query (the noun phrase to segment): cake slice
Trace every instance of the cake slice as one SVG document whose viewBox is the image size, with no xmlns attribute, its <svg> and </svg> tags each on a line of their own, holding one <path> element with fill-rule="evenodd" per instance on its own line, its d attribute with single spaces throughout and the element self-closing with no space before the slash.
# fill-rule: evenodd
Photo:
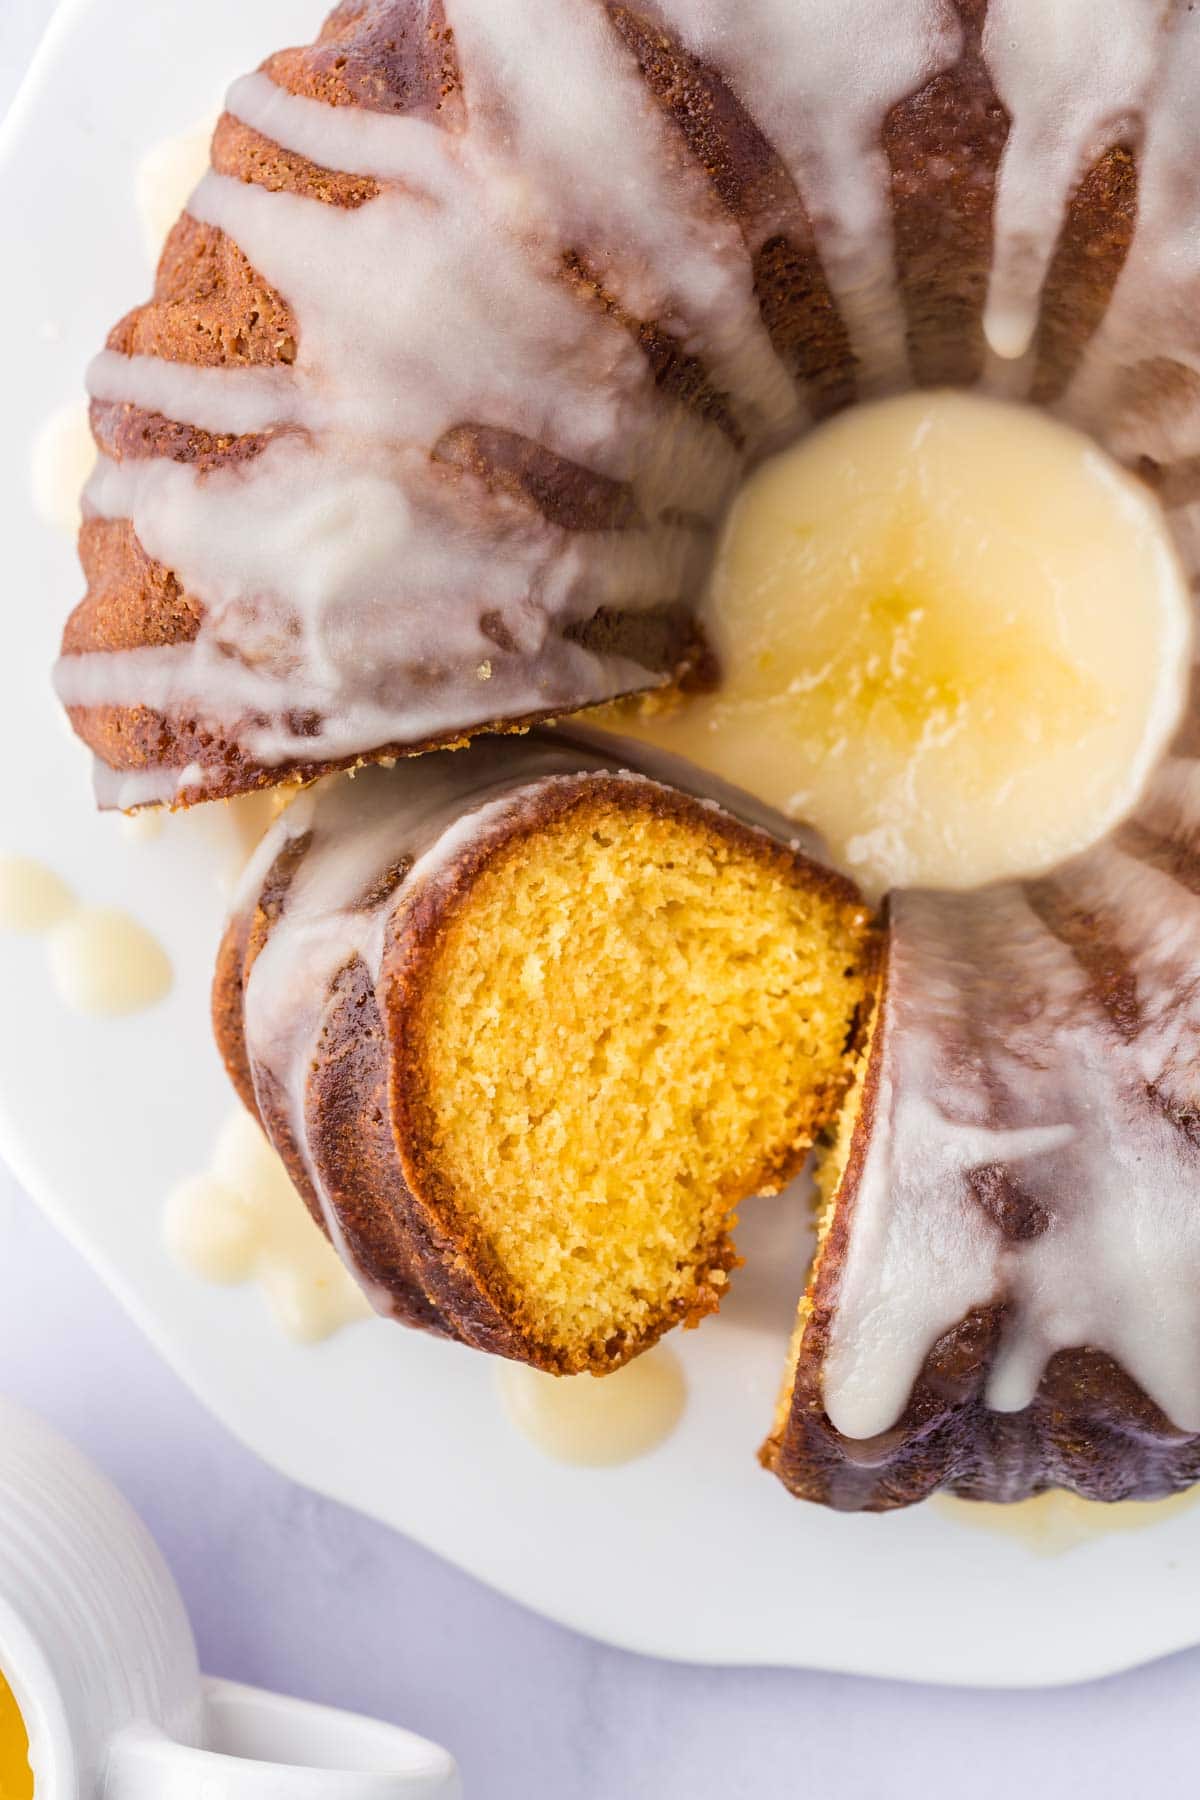
<svg viewBox="0 0 1200 1800">
<path fill-rule="evenodd" d="M 285 811 L 252 864 L 222 946 L 214 996 L 218 1042 L 246 1103 L 257 1113 L 312 1211 L 381 1311 L 550 1371 L 606 1371 L 718 1305 L 736 1259 L 731 1233 L 738 1201 L 787 1182 L 836 1111 L 850 1077 L 873 950 L 866 909 L 850 885 L 798 851 L 716 807 L 577 747 L 533 739 L 495 741 L 319 785 Z"/>
</svg>

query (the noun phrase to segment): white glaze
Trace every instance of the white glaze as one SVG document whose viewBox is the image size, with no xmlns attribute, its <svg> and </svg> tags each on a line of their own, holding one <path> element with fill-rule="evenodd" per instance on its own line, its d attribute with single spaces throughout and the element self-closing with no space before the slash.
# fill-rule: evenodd
<svg viewBox="0 0 1200 1800">
<path fill-rule="evenodd" d="M 127 912 L 116 908 L 79 907 L 53 928 L 47 944 L 52 976 L 60 999 L 75 1012 L 102 1017 L 114 1017 L 150 1008 L 166 995 L 173 979 L 170 960 L 156 938 Z"/>
<path fill-rule="evenodd" d="M 956 391 L 924 391 L 845 411 L 754 471 L 730 511 L 703 616 L 723 676 L 714 692 L 665 711 L 620 709 L 616 728 L 689 756 L 816 826 L 838 862 L 871 894 L 911 885 L 962 888 L 1049 868 L 1094 842 L 1129 812 L 1166 748 L 1181 713 L 1191 634 L 1191 600 L 1159 506 L 1149 493 L 1081 434 L 1026 408 Z"/>
<path fill-rule="evenodd" d="M 0 856 L 0 929 L 25 933 L 40 933 L 49 931 L 72 913 L 78 905 L 74 894 L 53 869 L 35 859 L 19 856 Z"/>
<path fill-rule="evenodd" d="M 167 235 L 208 166 L 209 150 L 215 119 L 210 117 L 189 130 L 170 137 L 153 146 L 142 158 L 136 173 L 136 201 L 147 253 L 152 262 L 156 262 Z"/>
<path fill-rule="evenodd" d="M 479 483 L 431 466 L 427 453 L 449 427 L 471 418 L 517 430 L 618 479 L 631 478 L 638 507 L 651 519 L 670 506 L 715 504 L 728 490 L 734 459 L 724 438 L 660 403 L 637 345 L 573 300 L 556 269 L 532 254 L 520 201 L 471 162 L 478 150 L 421 121 L 356 115 L 353 158 L 344 120 L 317 103 L 275 96 L 276 135 L 386 181 L 376 200 L 347 211 L 209 174 L 190 203 L 193 215 L 227 231 L 298 311 L 301 353 L 291 374 L 182 369 L 133 358 L 125 397 L 210 429 L 242 431 L 279 423 L 300 427 L 250 464 L 206 474 L 165 460 L 101 461 L 86 503 L 103 517 L 132 517 L 142 543 L 207 604 L 205 628 L 190 651 L 114 653 L 66 662 L 59 676 L 63 699 L 184 704 L 221 723 L 266 710 L 272 723 L 248 733 L 253 754 L 270 764 L 295 754 L 342 755 L 395 736 L 418 738 L 507 714 L 577 703 L 646 677 L 619 659 L 592 655 L 548 629 L 611 603 L 651 604 L 680 594 L 697 568 L 697 533 L 667 525 L 651 534 L 568 534 L 521 509 L 496 503 L 494 532 L 478 533 Z M 275 633 L 299 629 L 300 653 L 285 669 L 262 659 Z M 489 611 L 503 620 L 521 654 L 501 658 L 477 621 Z M 319 738 L 297 739 L 280 713 L 318 712 L 327 723 Z M 262 117 L 265 77 L 241 84 L 231 103 Z M 107 399 L 122 393 L 110 356 L 93 365 L 94 390 Z M 447 672 L 417 700 L 410 673 L 435 666 Z M 364 634 L 381 592 L 394 594 L 391 613 Z M 447 341 L 470 341 L 479 357 L 441 358 Z M 476 597 L 468 616 L 443 604 L 447 592 Z M 495 674 L 486 688 L 474 674 L 490 654 Z M 395 568 L 405 568 L 404 594 L 395 596 Z"/>
<path fill-rule="evenodd" d="M 208 433 L 238 435 L 265 431 L 293 419 L 294 383 L 288 375 L 272 369 L 237 369 L 188 365 L 146 355 L 125 356 L 106 349 L 91 359 L 86 376 L 89 395 L 96 400 L 131 404 L 174 420 L 183 420 Z"/>
<path fill-rule="evenodd" d="M 1127 407 L 1122 398 L 1130 373 L 1143 367 L 1148 359 L 1190 371 L 1200 370 L 1200 324 L 1193 298 L 1200 275 L 1200 186 L 1194 177 L 1200 152 L 1200 113 L 1194 104 L 1197 61 L 1200 56 L 1200 14 L 1187 5 L 1175 5 L 1164 34 L 1138 164 L 1138 226 L 1105 316 L 1090 345 L 1064 403 L 1071 416 L 1105 440 L 1110 434 L 1123 455 L 1170 456 L 1170 442 L 1162 437 L 1162 423 L 1177 428 L 1179 401 Z"/>
<path fill-rule="evenodd" d="M 30 474 L 31 494 L 35 511 L 43 522 L 73 537 L 81 521 L 80 491 L 94 467 L 97 455 L 89 428 L 87 404 L 82 401 L 72 401 L 58 409 L 45 420 L 34 441 L 31 454 Z"/>
<path fill-rule="evenodd" d="M 504 1411 L 516 1428 L 547 1456 L 561 1463 L 590 1467 L 620 1465 L 649 1453 L 667 1438 L 677 1426 L 686 1404 L 686 1382 L 680 1360 L 668 1349 L 660 1345 L 606 1377 L 557 1378 L 522 1364 L 502 1363 L 496 1375 Z"/>
<path fill-rule="evenodd" d="M 943 0 L 892 0 L 883 28 L 875 0 L 841 0 L 834 13 L 820 0 L 758 0 L 734 13 L 720 0 L 667 0 L 661 9 L 687 45 L 722 71 L 782 157 L 807 204 L 827 277 L 846 321 L 867 394 L 891 391 L 905 382 L 904 330 L 892 263 L 888 168 L 878 139 L 890 107 L 956 60 L 962 38 L 954 8 Z"/>
<path fill-rule="evenodd" d="M 958 898 L 912 893 L 894 896 L 888 984 L 878 1047 L 880 1081 L 824 1374 L 826 1408 L 835 1425 L 853 1438 L 870 1437 L 894 1424 L 933 1342 L 971 1310 L 1007 1298 L 1010 1309 L 985 1394 L 994 1410 L 1019 1411 L 1031 1402 L 1047 1361 L 1059 1350 L 1085 1346 L 1112 1354 L 1181 1430 L 1200 1430 L 1200 1211 L 1196 1207 L 1195 1147 L 1174 1117 L 1193 1106 L 1194 1050 L 1200 1023 L 1200 902 L 1166 874 L 1108 843 L 1075 862 L 1057 882 L 1062 894 L 1093 917 L 1102 941 L 1126 958 L 1139 1006 L 1136 1028 L 1115 1029 L 1085 971 L 1015 885 Z M 967 1171 L 992 1163 L 1004 1167 L 1049 1218 L 1049 1228 L 1025 1240 L 1007 1240 L 969 1191 Z M 1152 831 L 1172 813 L 1180 841 L 1195 844 L 1200 826 L 1200 768 L 1191 764 L 1181 790 L 1178 774 L 1152 789 L 1141 816 Z"/>
<path fill-rule="evenodd" d="M 1170 0 L 1110 0 L 1103 8 L 1088 0 L 990 0 L 983 33 L 983 51 L 994 85 L 1013 118 L 997 181 L 993 259 L 983 325 L 992 350 L 1001 358 L 1016 359 L 1027 351 L 1036 328 L 1042 285 L 1073 191 L 1088 167 L 1106 148 L 1135 136 L 1161 48 L 1160 35 Z"/>
<path fill-rule="evenodd" d="M 293 427 L 258 458 L 213 473 L 155 458 L 100 464 L 87 503 L 103 517 L 130 518 L 149 553 L 174 569 L 207 611 L 194 645 L 75 658 L 59 667 L 59 691 L 68 702 L 141 703 L 204 718 L 268 766 L 445 734 L 501 716 L 571 708 L 653 680 L 640 666 L 563 641 L 561 628 L 603 606 L 635 607 L 694 593 L 708 560 L 703 537 L 662 517 L 676 506 L 713 519 L 724 507 L 739 467 L 727 438 L 659 393 L 630 335 L 573 294 L 561 279 L 561 250 L 578 245 L 633 312 L 669 327 L 726 388 L 753 455 L 802 424 L 805 404 L 770 347 L 754 308 L 747 251 L 794 219 L 762 217 L 744 235 L 717 204 L 600 8 L 575 0 L 546 10 L 452 0 L 448 9 L 466 97 L 463 115 L 399 117 L 287 95 L 260 72 L 234 84 L 228 108 L 267 137 L 325 167 L 377 178 L 381 192 L 349 209 L 209 173 L 190 200 L 192 214 L 230 234 L 297 315 L 299 355 L 290 369 L 190 369 L 104 354 L 92 368 L 93 389 L 216 431 Z M 1122 287 L 1142 297 L 1114 308 L 1109 375 L 1133 340 L 1119 317 L 1173 319 L 1196 251 L 1178 232 L 1175 170 L 1190 157 L 1192 41 L 1186 16 L 1162 31 L 1163 0 L 1039 7 L 1034 0 L 995 0 L 982 48 L 1014 124 L 996 188 L 997 261 L 987 317 L 994 343 L 1011 354 L 1028 342 L 1053 238 L 1077 176 L 1108 142 L 1136 140 L 1148 96 L 1155 102 L 1141 180 L 1138 235 Z M 888 110 L 961 54 L 961 29 L 949 0 L 904 0 L 881 30 L 871 0 L 839 8 L 758 0 L 732 18 L 725 0 L 666 0 L 662 15 L 687 48 L 717 68 L 766 134 L 797 185 L 869 394 L 903 386 L 908 375 L 890 239 L 889 176 L 879 137 Z M 533 512 L 483 493 L 476 476 L 432 465 L 428 455 L 447 429 L 471 420 L 515 432 L 631 487 L 643 524 L 621 532 L 566 533 Z M 152 771 L 103 783 L 105 801 L 203 796 L 203 781 Z M 493 613 L 518 647 L 501 655 L 478 621 Z M 1077 403 L 1096 425 L 1106 416 L 1084 383 Z M 320 716 L 316 736 L 296 734 L 296 713 Z"/>
<path fill-rule="evenodd" d="M 154 936 L 131 915 L 119 909 L 84 905 L 53 869 L 33 859 L 20 856 L 0 856 L 0 930 L 40 935 L 45 941 L 51 975 L 60 999 L 74 1011 L 93 1016 L 118 1016 L 150 1007 L 166 994 L 173 978 L 169 958 Z"/>
<path fill-rule="evenodd" d="M 316 1342 L 370 1312 L 361 1294 L 334 1251 L 314 1225 L 297 1196 L 279 1158 L 249 1114 L 240 1109 L 229 1117 L 218 1134 L 209 1171 L 180 1183 L 168 1197 L 163 1229 L 172 1255 L 204 1279 L 223 1285 L 257 1279 L 283 1332 L 300 1342 Z"/>
</svg>

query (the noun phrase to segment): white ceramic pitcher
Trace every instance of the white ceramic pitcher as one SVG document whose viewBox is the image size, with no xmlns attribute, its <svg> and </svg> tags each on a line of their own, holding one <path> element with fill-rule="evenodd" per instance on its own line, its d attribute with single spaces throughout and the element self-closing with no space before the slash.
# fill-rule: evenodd
<svg viewBox="0 0 1200 1800">
<path fill-rule="evenodd" d="M 0 1396 L 0 1664 L 28 1730 L 36 1800 L 461 1800 L 454 1760 L 438 1746 L 389 1724 L 200 1676 L 192 1632 L 178 1591 L 155 1543 L 126 1502 L 86 1459 L 42 1422 Z"/>
</svg>

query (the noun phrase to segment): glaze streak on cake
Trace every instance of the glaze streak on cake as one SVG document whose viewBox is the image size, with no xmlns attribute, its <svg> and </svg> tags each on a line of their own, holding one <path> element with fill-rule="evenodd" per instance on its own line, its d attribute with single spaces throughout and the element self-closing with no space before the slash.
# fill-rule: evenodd
<svg viewBox="0 0 1200 1800">
<path fill-rule="evenodd" d="M 721 202 L 737 220 L 752 259 L 755 292 L 769 336 L 786 367 L 810 389 L 814 415 L 821 416 L 853 401 L 855 360 L 820 263 L 805 205 L 786 166 L 720 74 L 637 10 L 605 0 L 614 25 L 631 48 L 650 89 L 671 116 Z"/>
<path fill-rule="evenodd" d="M 701 358 L 686 352 L 678 340 L 657 321 L 640 320 L 629 312 L 607 288 L 577 249 L 563 252 L 563 272 L 579 294 L 628 331 L 645 356 L 656 386 L 670 398 L 717 427 L 740 449 L 745 445 L 744 433 L 738 425 L 729 395 L 717 389 Z"/>
<path fill-rule="evenodd" d="M 1069 882 L 1050 878 L 1027 884 L 1026 899 L 1042 925 L 1070 951 L 1086 975 L 1092 995 L 1102 1007 L 1113 1029 L 1126 1041 L 1134 1040 L 1145 1024 L 1139 1004 L 1137 978 L 1128 957 L 1120 949 L 1114 935 L 1112 918 L 1081 904 Z"/>
<path fill-rule="evenodd" d="M 947 1489 L 962 1498 L 1009 1503 L 1058 1486 L 1098 1502 L 1160 1497 L 1192 1486 L 1200 1475 L 1200 1440 L 1180 1434 L 1111 1357 L 1087 1350 L 1061 1351 L 1048 1364 L 1036 1401 L 1019 1416 L 988 1412 L 981 1398 L 1004 1320 L 1004 1308 L 978 1309 L 939 1338 L 926 1358 L 903 1414 L 889 1433 L 868 1441 L 847 1441 L 831 1428 L 808 1364 L 809 1354 L 818 1369 L 823 1346 L 821 1326 L 813 1323 L 803 1374 L 794 1388 L 787 1428 L 764 1447 L 763 1461 L 796 1496 L 847 1511 L 887 1511 L 907 1506 Z"/>
<path fill-rule="evenodd" d="M 499 492 L 534 506 L 548 521 L 571 531 L 618 531 L 631 529 L 643 523 L 630 484 L 616 481 L 552 453 L 537 442 L 510 431 L 478 424 L 466 424 L 453 428 L 439 440 L 433 451 L 434 460 L 473 472 L 492 493 Z"/>
<path fill-rule="evenodd" d="M 242 434 L 209 432 L 127 403 L 93 401 L 89 410 L 90 424 L 98 449 L 117 463 L 125 458 L 163 456 L 207 470 L 223 464 L 246 461 L 262 453 L 278 433 L 272 430 Z"/>
<path fill-rule="evenodd" d="M 989 11 L 982 0 L 955 0 L 964 35 L 960 60 L 890 112 L 883 131 L 891 172 L 898 275 L 907 313 L 909 351 L 914 378 L 920 385 L 971 384 L 983 376 L 985 355 L 984 310 L 995 275 L 996 193 L 1013 121 L 989 74 L 983 31 L 995 13 L 995 38 L 1022 27 L 1002 4 Z M 1047 261 L 1038 310 L 1031 266 L 1025 289 L 1036 359 L 1029 399 L 1047 405 L 1062 396 L 1106 310 L 1131 243 L 1137 205 L 1137 175 L 1132 146 L 1119 142 L 1102 149 L 1089 166 L 1067 171 L 1067 206 Z M 1031 246 L 1013 251 L 1034 262 Z"/>
</svg>

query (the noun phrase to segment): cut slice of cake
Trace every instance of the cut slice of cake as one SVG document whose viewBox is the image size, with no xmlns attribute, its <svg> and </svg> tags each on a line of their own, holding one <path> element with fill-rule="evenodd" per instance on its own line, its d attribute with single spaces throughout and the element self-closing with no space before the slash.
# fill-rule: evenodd
<svg viewBox="0 0 1200 1800">
<path fill-rule="evenodd" d="M 214 1000 L 218 1039 L 236 1081 L 281 1152 L 310 1207 L 382 1310 L 552 1371 L 607 1370 L 718 1305 L 736 1260 L 731 1234 L 737 1203 L 789 1180 L 837 1109 L 850 1077 L 874 948 L 867 911 L 850 885 L 804 855 L 722 810 L 593 754 L 535 739 L 498 741 L 332 782 L 304 795 L 280 818 L 250 870 L 222 949 Z"/>
</svg>

